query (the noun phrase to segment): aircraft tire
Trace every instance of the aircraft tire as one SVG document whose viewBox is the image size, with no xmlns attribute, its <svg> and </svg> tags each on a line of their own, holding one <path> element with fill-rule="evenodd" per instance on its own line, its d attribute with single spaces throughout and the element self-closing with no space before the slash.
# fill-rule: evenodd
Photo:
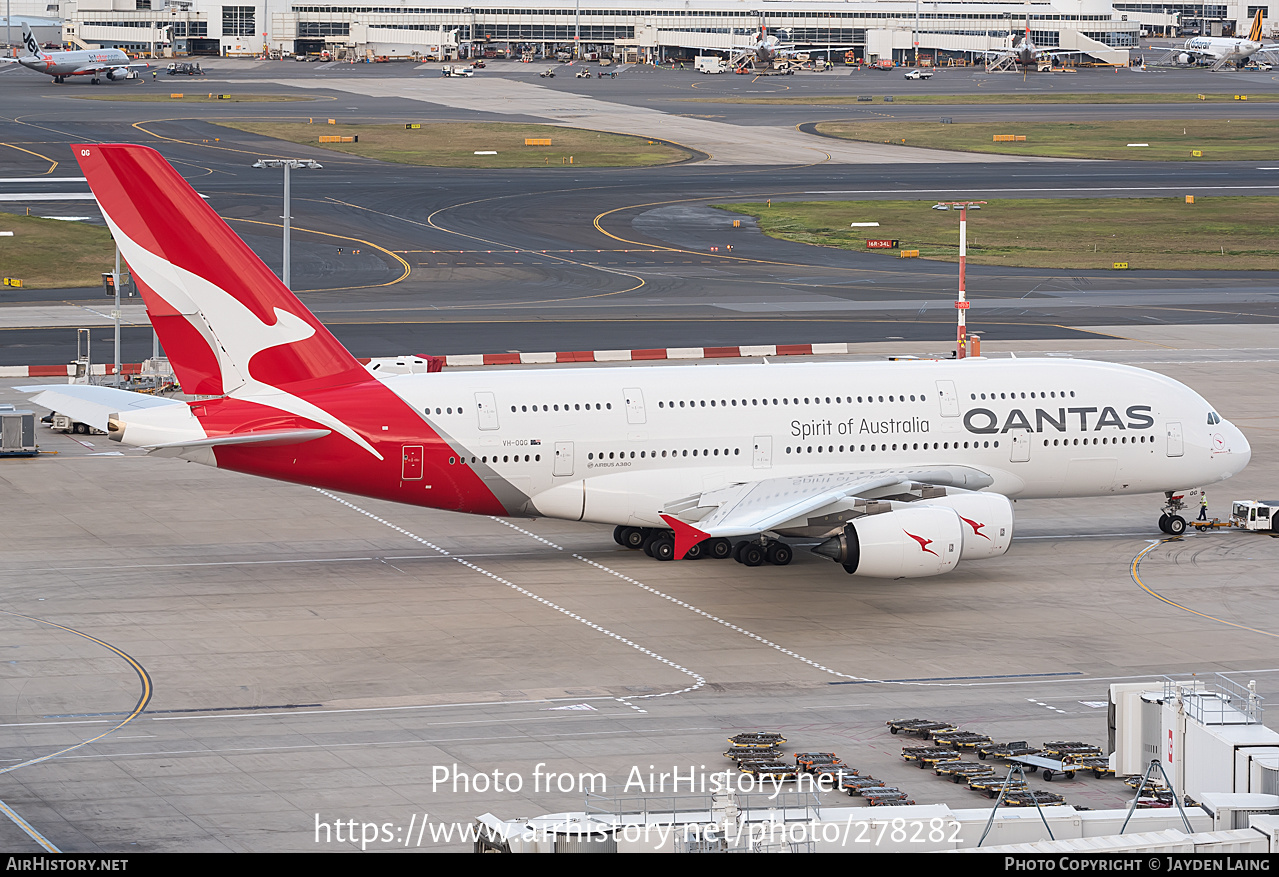
<svg viewBox="0 0 1279 877">
<path fill-rule="evenodd" d="M 664 533 L 655 537 L 651 542 L 652 549 L 651 554 L 656 560 L 663 561 L 670 561 L 675 559 L 674 539 L 670 534 Z"/>
<path fill-rule="evenodd" d="M 765 560 L 765 553 L 763 548 L 756 543 L 747 543 L 741 553 L 741 562 L 745 565 L 751 567 L 757 567 L 763 564 Z"/>
<path fill-rule="evenodd" d="M 789 545 L 778 542 L 769 543 L 765 557 L 768 563 L 779 566 L 784 566 L 789 564 L 793 557 L 793 552 Z"/>
<path fill-rule="evenodd" d="M 653 544 L 657 537 L 656 532 L 650 532 L 645 538 L 641 546 L 644 553 L 651 557 L 654 557 L 653 550 Z"/>
<path fill-rule="evenodd" d="M 743 540 L 738 542 L 733 546 L 732 555 L 733 559 L 739 563 L 743 563 L 741 555 L 743 550 L 750 542 Z"/>
<path fill-rule="evenodd" d="M 1168 525 L 1169 517 L 1167 514 L 1162 514 L 1159 519 L 1158 526 L 1161 532 L 1169 533 Z"/>
<path fill-rule="evenodd" d="M 710 541 L 709 546 L 709 555 L 715 559 L 726 559 L 732 556 L 733 552 L 733 545 L 730 540 L 723 538 L 717 538 Z"/>
<path fill-rule="evenodd" d="M 684 555 L 684 559 L 689 560 L 696 560 L 705 558 L 707 556 L 706 543 L 702 542 L 691 547 Z"/>
<path fill-rule="evenodd" d="M 629 549 L 636 550 L 642 549 L 648 534 L 645 529 L 641 528 L 625 526 L 618 526 L 615 531 L 614 537 L 618 544 Z"/>
<path fill-rule="evenodd" d="M 1170 535 L 1179 536 L 1183 534 L 1187 527 L 1187 523 L 1184 518 L 1178 515 L 1174 515 L 1169 518 L 1167 531 Z"/>
</svg>

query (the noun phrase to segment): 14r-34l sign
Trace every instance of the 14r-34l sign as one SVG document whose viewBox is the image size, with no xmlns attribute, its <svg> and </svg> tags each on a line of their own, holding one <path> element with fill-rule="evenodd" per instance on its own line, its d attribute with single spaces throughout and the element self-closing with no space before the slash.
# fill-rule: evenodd
<svg viewBox="0 0 1279 877">
<path fill-rule="evenodd" d="M 899 245 L 899 240 L 877 239 L 869 239 L 865 242 L 868 248 L 877 249 L 897 249 Z"/>
</svg>

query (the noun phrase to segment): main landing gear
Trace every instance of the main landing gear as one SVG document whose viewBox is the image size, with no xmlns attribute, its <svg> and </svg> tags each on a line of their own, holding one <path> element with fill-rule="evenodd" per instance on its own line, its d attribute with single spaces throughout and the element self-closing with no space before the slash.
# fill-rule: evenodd
<svg viewBox="0 0 1279 877">
<path fill-rule="evenodd" d="M 1166 491 L 1165 495 L 1166 501 L 1158 523 L 1160 530 L 1168 535 L 1179 536 L 1183 534 L 1188 526 L 1185 518 L 1181 516 L 1180 512 L 1185 510 L 1184 495 Z"/>
<path fill-rule="evenodd" d="M 776 540 L 766 540 L 762 538 L 739 541 L 735 544 L 727 538 L 713 538 L 699 543 L 689 550 L 684 559 L 693 560 L 705 558 L 726 559 L 730 557 L 747 566 L 759 566 L 765 563 L 781 566 L 788 565 L 793 557 L 793 551 L 789 545 Z M 614 540 L 621 546 L 635 550 L 642 550 L 655 559 L 665 561 L 676 559 L 673 533 L 669 530 L 623 526 L 617 526 L 614 532 Z"/>
</svg>

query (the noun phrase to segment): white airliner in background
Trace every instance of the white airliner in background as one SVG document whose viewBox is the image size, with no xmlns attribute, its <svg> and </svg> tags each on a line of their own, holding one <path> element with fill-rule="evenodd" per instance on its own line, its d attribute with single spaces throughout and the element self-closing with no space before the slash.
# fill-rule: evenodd
<svg viewBox="0 0 1279 877">
<path fill-rule="evenodd" d="M 2 59 L 9 63 L 17 63 L 24 67 L 52 76 L 55 83 L 63 83 L 68 76 L 89 76 L 91 84 L 99 84 L 101 77 L 116 81 L 128 78 L 131 71 L 148 69 L 149 65 L 144 62 L 134 62 L 120 49 L 104 49 L 49 52 L 41 49 L 28 24 L 23 22 L 23 41 L 27 54 L 14 59 Z"/>
<path fill-rule="evenodd" d="M 533 516 L 614 524 L 616 541 L 661 559 L 732 556 L 749 565 L 789 563 L 792 537 L 822 540 L 815 550 L 855 574 L 890 578 L 935 575 L 1007 551 L 1013 533 L 1012 499 L 1174 492 L 1226 479 L 1246 466 L 1251 452 L 1245 437 L 1196 392 L 1164 375 L 1109 363 L 1033 359 L 504 370 L 392 375 L 361 366 L 163 159 L 145 146 L 85 144 L 73 147 L 186 393 L 208 397 L 186 403 L 94 386 L 41 387 L 36 402 L 108 431 L 113 441 L 236 471 L 422 506 L 488 515 Z M 1160 527 L 1181 533 L 1185 520 L 1165 514 Z"/>
<path fill-rule="evenodd" d="M 733 46 L 734 62 L 739 65 L 744 63 L 753 66 L 757 64 L 767 68 L 779 59 L 798 55 L 811 54 L 815 56 L 825 53 L 828 58 L 834 53 L 842 53 L 847 50 L 855 48 L 854 46 L 838 46 L 830 45 L 812 49 L 802 50 L 792 44 L 783 44 L 776 35 L 769 34 L 766 25 L 761 25 L 753 41 L 749 44 Z"/>
<path fill-rule="evenodd" d="M 1212 65 L 1212 69 L 1218 70 L 1231 63 L 1242 66 L 1247 60 L 1257 55 L 1274 56 L 1279 50 L 1279 46 L 1263 44 L 1262 10 L 1258 9 L 1247 38 L 1225 37 L 1194 37 L 1187 39 L 1181 47 L 1172 47 L 1156 64 Z"/>
</svg>

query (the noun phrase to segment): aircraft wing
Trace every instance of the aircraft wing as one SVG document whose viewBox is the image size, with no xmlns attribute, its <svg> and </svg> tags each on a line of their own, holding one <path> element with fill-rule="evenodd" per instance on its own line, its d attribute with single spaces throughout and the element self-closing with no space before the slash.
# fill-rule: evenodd
<svg viewBox="0 0 1279 877">
<path fill-rule="evenodd" d="M 783 55 L 792 55 L 804 53 L 813 56 L 820 56 L 828 52 L 842 52 L 855 49 L 860 47 L 852 45 L 843 46 L 823 45 L 817 48 L 802 49 L 794 46 L 783 47 L 779 47 L 775 50 L 776 54 Z"/>
<path fill-rule="evenodd" d="M 913 484 L 953 487 L 976 491 L 993 483 L 990 476 L 976 469 L 963 466 L 940 466 L 893 469 L 843 471 L 822 475 L 782 477 L 743 483 L 708 491 L 668 504 L 661 516 L 675 533 L 677 556 L 681 557 L 694 545 L 708 538 L 752 535 L 771 530 L 805 527 L 810 516 L 819 516 L 827 509 L 851 498 L 876 498 L 904 492 Z"/>
<path fill-rule="evenodd" d="M 127 64 L 114 63 L 116 64 L 104 63 L 85 65 L 77 69 L 68 75 L 91 75 L 105 73 L 119 69 L 149 69 L 150 65 L 145 62 L 131 62 Z"/>
</svg>

